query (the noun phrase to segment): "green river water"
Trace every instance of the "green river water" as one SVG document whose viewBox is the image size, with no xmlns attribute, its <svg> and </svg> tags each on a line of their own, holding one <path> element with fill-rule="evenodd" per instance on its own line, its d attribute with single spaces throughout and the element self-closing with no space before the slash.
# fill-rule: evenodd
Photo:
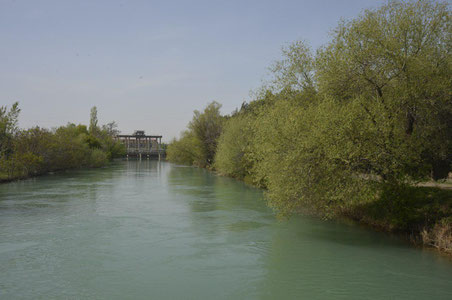
<svg viewBox="0 0 452 300">
<path fill-rule="evenodd" d="M 415 248 L 398 238 L 357 226 L 305 217 L 295 217 L 287 221 L 278 221 L 264 202 L 262 192 L 232 179 L 216 176 L 205 170 L 148 160 L 115 162 L 107 168 L 66 172 L 0 185 L 0 299 L 452 299 L 452 261 L 433 252 Z"/>
</svg>

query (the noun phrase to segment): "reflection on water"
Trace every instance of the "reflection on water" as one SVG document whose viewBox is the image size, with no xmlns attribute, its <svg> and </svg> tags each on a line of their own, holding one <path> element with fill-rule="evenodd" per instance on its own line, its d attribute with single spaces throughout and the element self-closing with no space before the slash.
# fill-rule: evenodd
<svg viewBox="0 0 452 300">
<path fill-rule="evenodd" d="M 266 206 L 260 191 L 235 180 L 214 175 L 205 170 L 148 160 L 119 161 L 106 168 L 59 173 L 28 180 L 0 185 L 0 299 L 28 298 L 113 299 L 389 299 L 452 299 L 452 263 L 439 255 L 413 248 L 398 239 L 351 225 L 297 216 L 288 221 L 278 221 Z"/>
</svg>

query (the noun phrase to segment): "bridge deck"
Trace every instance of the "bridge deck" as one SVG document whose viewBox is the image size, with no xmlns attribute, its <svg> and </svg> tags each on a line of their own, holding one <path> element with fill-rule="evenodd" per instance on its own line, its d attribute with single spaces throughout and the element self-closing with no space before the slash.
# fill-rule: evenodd
<svg viewBox="0 0 452 300">
<path fill-rule="evenodd" d="M 117 135 L 116 139 L 120 141 L 125 145 L 126 149 L 126 153 L 127 157 L 134 157 L 145 158 L 156 157 L 160 158 L 165 156 L 165 151 L 162 147 L 161 141 L 162 137 L 161 135 L 145 135 L 144 131 L 140 130 L 131 135 Z"/>
</svg>

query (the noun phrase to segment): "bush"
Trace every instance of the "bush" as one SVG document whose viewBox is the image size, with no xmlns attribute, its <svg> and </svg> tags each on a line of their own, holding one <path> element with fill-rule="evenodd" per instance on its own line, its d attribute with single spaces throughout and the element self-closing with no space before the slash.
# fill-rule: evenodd
<svg viewBox="0 0 452 300">
<path fill-rule="evenodd" d="M 114 140 L 115 128 L 115 122 L 111 123 L 102 130 L 98 128 L 90 134 L 85 125 L 68 124 L 51 131 L 37 127 L 26 130 L 20 130 L 16 127 L 19 110 L 16 104 L 9 111 L 4 107 L 0 107 L 0 140 L 4 142 L 0 146 L 0 180 L 8 180 L 27 177 L 53 171 L 84 167 L 99 167 L 106 164 L 108 160 L 119 156 L 125 153 L 125 147 L 119 142 Z"/>
<path fill-rule="evenodd" d="M 93 149 L 90 156 L 89 165 L 91 167 L 100 167 L 105 165 L 108 161 L 107 154 L 100 149 Z"/>
<path fill-rule="evenodd" d="M 253 121 L 249 116 L 241 115 L 236 117 L 229 119 L 224 127 L 223 132 L 219 139 L 214 166 L 216 170 L 225 175 L 240 179 L 244 179 L 250 175 L 251 163 L 248 159 L 247 154 L 250 150 L 250 145 L 252 137 L 252 131 L 251 124 Z"/>
</svg>

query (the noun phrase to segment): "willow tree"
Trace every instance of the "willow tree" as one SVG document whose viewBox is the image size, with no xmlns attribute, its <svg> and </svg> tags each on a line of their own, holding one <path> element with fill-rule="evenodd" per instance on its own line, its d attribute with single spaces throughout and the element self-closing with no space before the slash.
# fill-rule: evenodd
<svg viewBox="0 0 452 300">
<path fill-rule="evenodd" d="M 221 173 L 235 178 L 249 180 L 247 177 L 250 173 L 251 164 L 247 156 L 253 135 L 251 123 L 255 120 L 248 115 L 241 114 L 231 118 L 225 123 L 223 131 L 219 139 L 215 159 L 215 169 Z"/>
<path fill-rule="evenodd" d="M 297 41 L 282 49 L 282 59 L 275 62 L 270 69 L 273 75 L 273 79 L 271 82 L 272 87 L 277 91 L 284 90 L 315 90 L 315 69 L 314 56 L 311 49 L 305 41 Z"/>
<path fill-rule="evenodd" d="M 191 131 L 187 130 L 182 132 L 179 139 L 173 139 L 168 146 L 166 153 L 166 156 L 168 160 L 174 163 L 190 165 L 202 166 L 205 161 L 205 156 L 201 142 Z"/>
<path fill-rule="evenodd" d="M 254 182 L 267 188 L 270 204 L 285 214 L 307 208 L 329 213 L 346 210 L 357 203 L 376 200 L 387 190 L 394 190 L 420 180 L 444 177 L 450 168 L 452 148 L 451 37 L 450 8 L 444 3 L 423 0 L 409 2 L 393 1 L 379 9 L 366 11 L 358 18 L 340 23 L 334 32 L 330 43 L 318 50 L 315 57 L 308 46 L 301 42 L 296 42 L 283 50 L 283 59 L 273 66 L 274 78 L 271 88 L 274 94 L 273 104 L 259 109 L 254 121 L 248 124 L 236 116 L 230 119 L 221 138 L 217 161 L 218 168 L 234 175 L 250 173 Z M 251 132 L 251 139 L 240 138 L 242 131 Z M 262 101 L 258 100 L 249 105 L 257 105 Z"/>
<path fill-rule="evenodd" d="M 354 141 L 358 150 L 350 167 L 363 171 L 371 171 L 387 181 L 414 179 L 424 179 L 431 174 L 436 179 L 447 176 L 452 162 L 452 95 L 451 91 L 452 81 L 451 65 L 452 35 L 451 12 L 447 3 L 438 3 L 434 1 L 422 0 L 408 2 L 394 1 L 376 10 L 367 10 L 362 16 L 347 22 L 342 22 L 335 30 L 332 42 L 318 52 L 316 68 L 316 80 L 321 94 L 345 105 L 353 106 L 355 114 L 349 117 L 359 120 L 363 117 L 368 121 L 365 126 L 354 132 L 345 127 L 343 133 Z"/>
<path fill-rule="evenodd" d="M 188 130 L 184 131 L 180 139 L 178 140 L 174 140 L 169 144 L 167 149 L 168 159 L 173 162 L 180 163 L 193 164 L 202 167 L 208 167 L 212 165 L 217 148 L 218 139 L 222 131 L 224 119 L 220 112 L 221 105 L 217 102 L 213 101 L 205 107 L 205 108 L 202 112 L 197 110 L 194 111 L 193 118 L 188 126 Z"/>
<path fill-rule="evenodd" d="M 201 142 L 202 150 L 204 154 L 204 159 L 201 163 L 202 166 L 212 165 L 213 161 L 217 147 L 217 142 L 222 130 L 223 122 L 223 117 L 220 112 L 221 104 L 215 101 L 213 101 L 205 107 L 204 111 L 201 112 L 195 109 L 193 118 L 188 127 L 199 140 Z"/>
</svg>

